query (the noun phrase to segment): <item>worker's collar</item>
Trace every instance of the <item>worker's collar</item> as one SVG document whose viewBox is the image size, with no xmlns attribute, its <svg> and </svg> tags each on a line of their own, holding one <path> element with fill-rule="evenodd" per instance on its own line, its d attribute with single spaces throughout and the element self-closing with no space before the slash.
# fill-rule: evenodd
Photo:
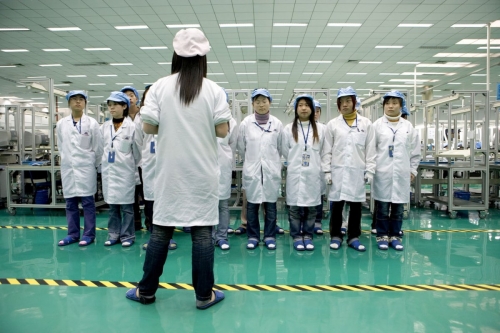
<svg viewBox="0 0 500 333">
<path fill-rule="evenodd" d="M 394 122 L 398 122 L 400 119 L 402 114 L 400 111 L 399 115 L 394 117 L 390 116 L 385 113 L 384 112 L 384 116 L 389 120 L 387 121 Z"/>
</svg>

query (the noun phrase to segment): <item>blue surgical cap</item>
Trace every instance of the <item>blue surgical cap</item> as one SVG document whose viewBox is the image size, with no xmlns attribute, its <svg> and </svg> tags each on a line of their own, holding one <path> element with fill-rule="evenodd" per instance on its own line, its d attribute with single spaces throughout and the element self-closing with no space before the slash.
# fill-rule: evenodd
<svg viewBox="0 0 500 333">
<path fill-rule="evenodd" d="M 124 93 L 120 91 L 113 91 L 115 92 L 111 92 L 110 96 L 107 99 L 107 101 L 121 102 L 126 103 L 128 108 L 130 108 L 130 98 Z"/>
<path fill-rule="evenodd" d="M 302 99 L 306 99 L 310 100 L 313 105 L 314 105 L 314 101 L 313 97 L 307 94 L 302 94 L 298 96 L 297 96 L 294 102 L 294 108 L 295 112 L 297 109 L 297 105 L 299 100 Z M 313 111 L 315 110 L 310 110 Z"/>
<path fill-rule="evenodd" d="M 130 86 L 125 86 L 119 91 L 125 93 L 127 91 L 132 91 L 135 95 L 137 99 L 137 105 L 141 104 L 140 103 L 140 97 L 138 92 L 134 87 Z"/>
<path fill-rule="evenodd" d="M 407 108 L 406 103 L 405 96 L 400 92 L 396 90 L 392 90 L 384 95 L 383 98 L 384 99 L 393 97 L 394 98 L 400 98 L 402 101 L 402 107 L 401 111 L 402 115 L 410 115 Z"/>
<path fill-rule="evenodd" d="M 81 95 L 87 102 L 88 98 L 86 94 L 83 90 L 72 90 L 71 92 L 70 90 L 66 96 L 67 101 L 69 101 L 71 97 L 78 95 Z"/>
<path fill-rule="evenodd" d="M 346 88 L 340 88 L 338 91 L 337 95 L 337 99 L 338 99 L 345 96 L 353 96 L 357 97 L 357 94 L 355 90 L 350 86 Z"/>
<path fill-rule="evenodd" d="M 321 108 L 321 105 L 319 101 L 315 100 L 314 101 L 314 107 L 317 108 Z"/>
<path fill-rule="evenodd" d="M 271 95 L 267 89 L 262 88 L 258 88 L 253 90 L 251 95 L 252 101 L 259 95 L 265 96 L 265 97 L 269 98 L 270 102 L 272 102 L 272 98 Z"/>
</svg>

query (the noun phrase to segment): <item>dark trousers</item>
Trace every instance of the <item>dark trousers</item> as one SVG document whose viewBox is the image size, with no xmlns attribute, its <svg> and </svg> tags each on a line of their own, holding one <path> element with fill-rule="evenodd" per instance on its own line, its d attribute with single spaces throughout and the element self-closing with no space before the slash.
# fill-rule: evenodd
<svg viewBox="0 0 500 333">
<path fill-rule="evenodd" d="M 347 239 L 348 243 L 354 238 L 358 238 L 361 234 L 361 202 L 347 202 L 349 204 L 350 208 L 348 223 Z M 333 201 L 332 204 L 332 210 L 330 220 L 330 234 L 331 238 L 335 238 L 343 240 L 343 235 L 341 232 L 342 220 L 342 213 L 344 205 L 346 201 Z"/>
<path fill-rule="evenodd" d="M 316 212 L 315 207 L 306 207 L 290 206 L 289 209 L 290 235 L 294 240 L 313 239 L 314 222 L 316 217 Z M 301 223 L 302 217 L 300 213 L 302 209 L 303 214 L 308 214 L 303 217 L 305 221 Z"/>
<path fill-rule="evenodd" d="M 191 226 L 192 250 L 192 281 L 195 292 L 196 299 L 200 301 L 206 301 L 211 299 L 214 282 L 214 275 L 213 271 L 214 261 L 214 247 L 212 241 L 212 226 Z M 153 296 L 157 291 L 160 277 L 163 272 L 163 268 L 167 258 L 168 252 L 168 246 L 173 234 L 175 227 L 169 227 L 154 225 L 153 229 L 146 252 L 146 256 L 143 268 L 144 274 L 142 280 L 139 282 L 138 287 L 141 295 L 147 297 Z"/>
<path fill-rule="evenodd" d="M 153 213 L 154 201 L 152 201 L 144 199 L 144 203 L 145 221 L 145 225 L 148 231 L 152 232 L 153 222 Z"/>
<path fill-rule="evenodd" d="M 78 197 L 66 198 L 66 216 L 68 224 L 68 236 L 69 236 L 75 239 L 80 239 L 80 216 L 78 204 L 79 200 L 81 200 L 84 214 L 84 225 L 83 236 L 86 236 L 92 239 L 95 239 L 96 229 L 96 209 L 95 205 L 94 196 L 89 196 L 85 197 Z"/>
<path fill-rule="evenodd" d="M 402 224 L 404 208 L 404 204 L 400 203 L 392 203 L 388 202 L 376 201 L 376 219 L 377 237 L 386 236 L 393 236 L 400 237 L 400 233 Z"/>
<path fill-rule="evenodd" d="M 134 203 L 133 207 L 134 211 L 134 223 L 136 228 L 140 226 L 141 228 L 142 226 L 142 219 L 140 209 L 140 203 L 141 197 L 144 201 L 143 185 L 142 184 L 142 168 L 138 166 L 138 171 L 140 179 L 141 184 L 140 185 L 136 185 L 135 190 Z"/>
<path fill-rule="evenodd" d="M 256 204 L 248 202 L 247 205 L 247 234 L 249 240 L 253 240 L 260 241 L 260 235 L 259 208 L 260 204 Z M 276 238 L 276 225 L 277 213 L 276 202 L 272 203 L 268 202 L 264 202 L 265 217 L 264 228 L 264 241 Z"/>
</svg>

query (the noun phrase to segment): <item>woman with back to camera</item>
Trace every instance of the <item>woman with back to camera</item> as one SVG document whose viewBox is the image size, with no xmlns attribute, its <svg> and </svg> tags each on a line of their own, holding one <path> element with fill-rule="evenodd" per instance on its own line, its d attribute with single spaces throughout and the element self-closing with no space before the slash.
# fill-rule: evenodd
<svg viewBox="0 0 500 333">
<path fill-rule="evenodd" d="M 126 294 L 126 298 L 145 304 L 153 303 L 167 257 L 169 242 L 176 226 L 191 227 L 192 247 L 192 282 L 196 297 L 196 308 L 206 309 L 224 299 L 223 292 L 213 290 L 214 280 L 213 266 L 214 262 L 214 247 L 212 241 L 212 227 L 218 224 L 218 158 L 217 137 L 225 137 L 228 132 L 228 123 L 232 117 L 223 89 L 212 81 L 206 79 L 207 69 L 206 55 L 210 50 L 210 45 L 204 34 L 198 29 L 181 29 L 176 35 L 173 41 L 172 75 L 159 79 L 149 90 L 144 106 L 141 110 L 144 132 L 148 134 L 158 134 L 158 144 L 156 152 L 156 171 L 155 175 L 153 229 L 147 248 L 145 262 L 143 267 L 144 275 L 137 288 L 130 289 Z"/>
</svg>

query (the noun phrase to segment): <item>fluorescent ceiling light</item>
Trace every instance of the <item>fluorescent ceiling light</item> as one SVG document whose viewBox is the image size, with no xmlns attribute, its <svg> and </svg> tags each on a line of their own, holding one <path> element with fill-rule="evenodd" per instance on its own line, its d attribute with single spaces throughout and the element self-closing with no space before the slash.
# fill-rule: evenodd
<svg viewBox="0 0 500 333">
<path fill-rule="evenodd" d="M 397 26 L 399 27 L 413 27 L 418 28 L 420 27 L 425 28 L 433 26 L 433 24 L 408 24 L 402 23 Z"/>
<path fill-rule="evenodd" d="M 306 72 L 305 72 L 301 74 L 305 75 L 323 75 L 323 73 Z"/>
<path fill-rule="evenodd" d="M 487 39 L 463 39 L 456 43 L 457 44 L 478 45 L 486 45 L 487 43 Z M 500 44 L 500 39 L 490 39 L 490 45 L 495 44 Z"/>
<path fill-rule="evenodd" d="M 471 83 L 474 85 L 482 85 L 487 83 Z"/>
<path fill-rule="evenodd" d="M 43 67 L 59 67 L 63 65 L 59 64 L 41 64 L 38 66 Z"/>
<path fill-rule="evenodd" d="M 315 81 L 298 81 L 298 83 L 311 84 L 313 84 L 317 82 Z"/>
<path fill-rule="evenodd" d="M 0 28 L 0 31 L 28 31 L 31 29 L 25 28 Z"/>
<path fill-rule="evenodd" d="M 227 48 L 255 48 L 255 45 L 228 45 Z"/>
<path fill-rule="evenodd" d="M 368 73 L 346 73 L 346 75 L 365 75 Z"/>
<path fill-rule="evenodd" d="M 207 73 L 207 75 L 224 75 L 224 73 Z"/>
<path fill-rule="evenodd" d="M 339 84 L 355 84 L 355 82 L 341 81 L 336 82 Z"/>
<path fill-rule="evenodd" d="M 391 79 L 388 81 L 393 82 L 418 82 L 416 83 L 423 82 L 427 82 L 430 80 L 422 79 L 416 79 L 418 80 L 410 79 Z"/>
<path fill-rule="evenodd" d="M 57 27 L 53 28 L 46 28 L 50 31 L 56 32 L 59 31 L 78 31 L 82 30 L 78 27 Z"/>
<path fill-rule="evenodd" d="M 414 85 L 410 84 L 381 84 L 383 85 L 379 85 L 379 87 L 414 87 Z M 417 85 L 417 87 L 422 87 L 421 85 Z"/>
<path fill-rule="evenodd" d="M 133 83 L 116 83 L 116 85 L 133 85 Z"/>
<path fill-rule="evenodd" d="M 207 64 L 217 64 L 220 62 L 216 61 L 207 61 Z"/>
<path fill-rule="evenodd" d="M 97 86 L 100 85 L 98 86 L 103 85 L 107 85 L 104 83 L 89 83 L 88 85 L 93 86 Z"/>
<path fill-rule="evenodd" d="M 292 64 L 295 62 L 293 61 L 271 61 L 271 63 L 281 63 Z"/>
<path fill-rule="evenodd" d="M 441 67 L 446 68 L 446 67 L 450 68 L 469 67 L 473 67 L 477 66 L 476 64 L 472 64 L 469 62 L 446 62 L 448 63 L 440 64 L 419 64 L 415 67 Z"/>
<path fill-rule="evenodd" d="M 42 78 L 46 78 L 46 76 L 36 76 L 34 77 L 26 77 L 30 79 Z"/>
<path fill-rule="evenodd" d="M 455 57 L 474 58 L 485 57 L 488 55 L 485 53 L 439 53 L 433 56 L 434 57 Z M 491 57 L 496 57 L 500 56 L 500 53 L 491 53 Z"/>
<path fill-rule="evenodd" d="M 272 89 L 266 89 L 269 91 L 282 91 L 285 89 L 279 88 L 276 88 Z M 273 94 L 276 95 L 283 95 L 281 94 Z"/>
<path fill-rule="evenodd" d="M 168 25 L 167 23 L 166 27 L 169 28 L 200 28 L 200 25 L 198 24 L 174 24 Z"/>
<path fill-rule="evenodd" d="M 226 84 L 229 82 L 216 82 L 214 83 L 221 84 Z"/>
<path fill-rule="evenodd" d="M 150 74 L 148 74 L 127 74 L 130 76 L 146 76 Z"/>
<path fill-rule="evenodd" d="M 500 49 L 500 47 L 496 46 L 490 46 L 490 49 Z M 483 46 L 485 47 L 478 47 L 478 49 L 487 49 L 487 47 Z"/>
<path fill-rule="evenodd" d="M 128 26 L 115 26 L 115 29 L 120 30 L 129 30 L 142 29 L 146 29 L 150 28 L 146 25 L 130 25 Z"/>
<path fill-rule="evenodd" d="M 341 48 L 345 47 L 345 45 L 316 45 L 317 48 Z"/>
<path fill-rule="evenodd" d="M 66 77 L 70 77 L 74 78 L 81 77 L 88 77 L 85 75 L 66 75 Z"/>
<path fill-rule="evenodd" d="M 36 97 L 32 98 L 33 100 L 40 99 L 45 99 L 45 97 Z"/>
<path fill-rule="evenodd" d="M 486 76 L 486 74 L 471 74 L 471 76 Z"/>
<path fill-rule="evenodd" d="M 279 84 L 283 83 L 287 83 L 287 81 L 269 81 L 269 83 L 279 83 Z"/>
<path fill-rule="evenodd" d="M 1 49 L 2 52 L 29 52 L 29 50 L 25 49 Z"/>
<path fill-rule="evenodd" d="M 169 62 L 160 62 L 157 64 L 162 65 L 170 65 L 173 63 Z"/>
<path fill-rule="evenodd" d="M 167 46 L 151 46 L 147 47 L 140 47 L 140 49 L 147 50 L 165 49 L 169 49 L 168 48 Z"/>
<path fill-rule="evenodd" d="M 306 23 L 273 23 L 273 26 L 278 27 L 306 27 L 309 25 Z"/>
<path fill-rule="evenodd" d="M 58 86 L 68 86 L 71 84 L 54 84 L 53 86 L 57 87 Z"/>
<path fill-rule="evenodd" d="M 447 84 L 455 85 L 459 85 L 462 83 L 456 82 L 449 82 Z"/>
<path fill-rule="evenodd" d="M 111 66 L 128 66 L 133 65 L 132 63 L 110 63 Z"/>
<path fill-rule="evenodd" d="M 253 23 L 232 23 L 230 24 L 220 24 L 218 25 L 222 28 L 241 27 L 253 27 Z"/>
<path fill-rule="evenodd" d="M 109 51 L 113 49 L 105 47 L 103 48 L 84 48 L 85 51 Z"/>
<path fill-rule="evenodd" d="M 252 72 L 254 73 L 250 72 L 239 72 L 241 73 L 236 73 L 236 75 L 255 75 L 258 73 Z"/>
<path fill-rule="evenodd" d="M 300 48 L 300 45 L 272 45 L 273 48 Z"/>
<path fill-rule="evenodd" d="M 385 82 L 378 82 L 374 81 L 376 82 L 365 82 L 368 84 L 382 84 Z"/>
<path fill-rule="evenodd" d="M 379 73 L 379 75 L 389 75 L 396 76 L 401 74 L 398 73 Z"/>
<path fill-rule="evenodd" d="M 308 63 L 312 63 L 323 64 L 329 64 L 333 62 L 331 61 L 308 61 Z"/>
<path fill-rule="evenodd" d="M 13 68 L 18 66 L 12 65 L 0 65 L 0 68 Z"/>
<path fill-rule="evenodd" d="M 485 24 L 454 24 L 450 27 L 455 28 L 468 28 L 466 27 L 475 28 L 479 28 L 484 27 L 487 25 Z"/>
<path fill-rule="evenodd" d="M 404 46 L 388 45 L 378 45 L 374 47 L 380 49 L 386 49 L 384 48 L 391 49 L 400 49 L 404 47 Z"/>
<path fill-rule="evenodd" d="M 328 23 L 327 26 L 332 27 L 359 27 L 363 24 L 359 23 Z"/>
<path fill-rule="evenodd" d="M 271 72 L 268 74 L 273 75 L 288 75 L 291 73 L 289 72 Z"/>
<path fill-rule="evenodd" d="M 115 77 L 118 75 L 114 74 L 103 74 L 99 75 L 96 76 L 100 77 Z"/>
<path fill-rule="evenodd" d="M 258 81 L 240 81 L 240 83 L 258 83 Z"/>
<path fill-rule="evenodd" d="M 454 75 L 457 73 L 453 73 L 437 72 L 416 72 L 417 76 L 422 75 Z M 404 72 L 399 75 L 415 75 L 415 73 L 413 72 Z"/>
<path fill-rule="evenodd" d="M 359 64 L 382 64 L 382 62 L 380 61 L 359 61 Z"/>
<path fill-rule="evenodd" d="M 232 61 L 232 63 L 236 64 L 251 63 L 256 63 L 256 61 Z"/>
<path fill-rule="evenodd" d="M 397 64 L 418 64 L 421 62 L 397 62 Z"/>
<path fill-rule="evenodd" d="M 71 50 L 68 49 L 42 49 L 43 51 L 48 52 L 66 52 Z"/>
<path fill-rule="evenodd" d="M 27 102 L 32 102 L 32 100 L 30 99 L 26 99 L 28 100 L 16 100 L 16 102 L 24 102 L 22 103 Z"/>
</svg>

